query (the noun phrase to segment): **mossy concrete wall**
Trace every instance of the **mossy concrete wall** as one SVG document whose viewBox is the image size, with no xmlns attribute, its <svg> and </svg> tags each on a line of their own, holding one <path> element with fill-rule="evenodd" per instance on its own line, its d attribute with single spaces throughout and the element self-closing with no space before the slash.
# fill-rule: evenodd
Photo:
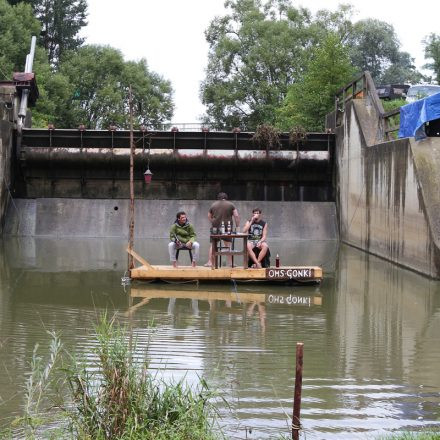
<svg viewBox="0 0 440 440">
<path fill-rule="evenodd" d="M 406 138 L 377 144 L 380 126 L 375 122 L 376 116 L 369 108 L 367 100 L 355 100 L 346 105 L 342 125 L 336 127 L 337 208 L 342 241 L 434 278 L 440 278 L 440 197 L 439 193 L 440 173 L 440 138 L 430 138 L 417 142 L 413 139 Z"/>
<path fill-rule="evenodd" d="M 52 237 L 128 237 L 129 213 L 129 199 L 80 199 L 48 198 L 46 199 L 15 199 L 15 203 L 9 206 L 4 234 L 8 236 Z M 249 217 L 254 207 L 262 209 L 264 219 L 269 223 L 269 239 L 273 238 L 291 240 L 338 240 L 338 235 L 336 211 L 334 202 L 298 202 L 238 201 L 234 203 L 238 210 L 241 218 L 241 227 Z M 175 219 L 176 212 L 182 210 L 186 211 L 190 220 L 195 226 L 197 232 L 200 237 L 208 237 L 210 224 L 207 215 L 212 200 L 136 200 L 135 205 L 135 235 L 139 238 L 169 238 L 169 230 Z"/>
<path fill-rule="evenodd" d="M 0 86 L 0 234 L 1 236 L 4 225 L 6 209 L 10 198 L 9 192 L 11 185 L 11 159 L 12 151 L 13 107 L 15 99 L 15 87 L 7 86 Z"/>
</svg>

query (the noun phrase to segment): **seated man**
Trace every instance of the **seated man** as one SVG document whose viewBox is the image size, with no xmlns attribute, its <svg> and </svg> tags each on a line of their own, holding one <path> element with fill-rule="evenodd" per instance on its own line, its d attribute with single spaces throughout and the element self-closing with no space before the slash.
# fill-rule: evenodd
<svg viewBox="0 0 440 440">
<path fill-rule="evenodd" d="M 247 221 L 242 231 L 249 234 L 247 246 L 249 258 L 253 264 L 252 265 L 253 268 L 257 268 L 268 267 L 270 264 L 269 259 L 270 253 L 268 245 L 266 241 L 268 225 L 264 220 L 261 220 L 261 209 L 255 208 L 252 212 L 252 218 Z"/>
<path fill-rule="evenodd" d="M 196 234 L 193 226 L 189 223 L 185 212 L 179 211 L 176 215 L 176 220 L 170 230 L 170 242 L 168 246 L 169 250 L 170 260 L 172 263 L 173 267 L 177 268 L 176 253 L 177 249 L 190 249 L 194 250 L 192 266 L 195 267 L 198 260 L 199 252 L 199 244 L 196 240 Z"/>
</svg>

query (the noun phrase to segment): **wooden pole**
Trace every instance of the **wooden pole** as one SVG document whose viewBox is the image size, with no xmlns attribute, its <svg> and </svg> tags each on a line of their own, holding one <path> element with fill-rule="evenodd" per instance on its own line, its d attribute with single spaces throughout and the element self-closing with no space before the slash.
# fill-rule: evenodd
<svg viewBox="0 0 440 440">
<path fill-rule="evenodd" d="M 301 427 L 300 422 L 300 409 L 301 405 L 302 383 L 303 361 L 303 348 L 304 344 L 302 342 L 298 342 L 296 346 L 296 374 L 295 379 L 294 402 L 293 406 L 292 427 L 292 440 L 299 440 L 299 432 Z"/>
<path fill-rule="evenodd" d="M 133 131 L 133 114 L 132 91 L 130 84 L 129 91 L 129 99 L 130 121 L 130 212 L 129 235 L 129 242 L 128 247 L 131 252 L 133 250 L 134 240 L 134 217 L 135 213 L 134 206 L 134 159 L 135 149 Z M 131 271 L 134 267 L 134 261 L 133 256 L 130 251 L 128 254 L 128 270 Z"/>
</svg>

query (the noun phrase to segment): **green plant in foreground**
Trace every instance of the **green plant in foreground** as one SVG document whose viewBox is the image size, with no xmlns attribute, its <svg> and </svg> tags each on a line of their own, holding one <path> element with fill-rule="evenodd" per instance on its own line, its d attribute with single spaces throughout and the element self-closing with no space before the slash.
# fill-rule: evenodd
<svg viewBox="0 0 440 440">
<path fill-rule="evenodd" d="M 440 432 L 434 431 L 424 431 L 415 433 L 409 432 L 404 432 L 387 435 L 378 437 L 377 440 L 440 440 Z"/>
<path fill-rule="evenodd" d="M 203 378 L 196 389 L 190 387 L 182 380 L 170 383 L 151 375 L 143 355 L 139 361 L 139 352 L 135 344 L 129 343 L 126 329 L 104 315 L 95 327 L 97 343 L 93 351 L 94 360 L 77 360 L 62 349 L 60 339 L 53 333 L 49 360 L 45 367 L 35 348 L 31 364 L 32 370 L 26 388 L 25 416 L 18 421 L 12 429 L 17 429 L 17 425 L 24 429 L 24 434 L 20 429 L 20 438 L 69 438 L 89 440 L 125 439 L 136 440 L 210 440 L 219 437 L 215 429 L 216 413 L 214 407 L 210 402 L 214 395 Z M 41 418 L 41 411 L 37 411 L 49 389 L 55 383 L 58 391 L 66 385 L 62 400 L 55 405 L 60 408 L 55 419 Z M 58 361 L 62 362 L 62 368 L 58 368 L 58 377 L 54 378 L 54 370 Z M 57 426 L 56 430 L 45 428 L 49 421 Z M 60 435 L 60 426 L 68 428 Z M 134 358 L 134 352 L 138 357 Z"/>
</svg>

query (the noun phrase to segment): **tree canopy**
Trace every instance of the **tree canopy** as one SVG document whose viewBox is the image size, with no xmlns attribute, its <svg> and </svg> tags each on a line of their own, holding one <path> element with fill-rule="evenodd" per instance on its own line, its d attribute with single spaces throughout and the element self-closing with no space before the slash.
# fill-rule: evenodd
<svg viewBox="0 0 440 440">
<path fill-rule="evenodd" d="M 305 68 L 305 72 L 301 79 L 290 86 L 286 98 L 277 113 L 277 126 L 281 129 L 287 131 L 294 127 L 306 128 L 310 131 L 320 131 L 324 130 L 325 115 L 334 107 L 334 97 L 338 89 L 345 85 L 353 77 L 355 70 L 351 63 L 348 52 L 348 48 L 343 46 L 337 34 L 329 34 L 319 47 L 315 48 L 311 57 Z"/>
<path fill-rule="evenodd" d="M 342 85 L 340 81 L 348 81 L 351 74 L 369 70 L 377 84 L 383 83 L 417 82 L 423 77 L 414 67 L 413 60 L 408 53 L 400 51 L 400 43 L 392 25 L 379 20 L 369 19 L 352 22 L 353 8 L 349 5 L 341 5 L 336 11 L 320 10 L 314 16 L 307 8 L 295 8 L 290 0 L 228 0 L 225 4 L 227 10 L 224 16 L 214 18 L 205 34 L 209 47 L 209 52 L 205 79 L 201 86 L 201 98 L 207 109 L 206 120 L 219 128 L 231 128 L 237 125 L 250 130 L 261 124 L 276 124 L 284 126 L 288 120 L 298 120 L 300 108 L 305 114 L 299 119 L 305 124 L 312 124 L 309 128 L 318 127 L 317 118 L 332 101 L 333 96 L 322 96 L 332 92 Z M 328 77 L 336 82 L 332 86 L 322 74 L 315 60 L 320 59 L 324 64 Z M 302 99 L 304 89 L 308 92 L 309 106 Z M 288 115 L 288 111 L 295 111 L 295 114 Z M 301 101 L 293 104 L 293 99 Z M 332 60 L 332 56 L 341 57 Z"/>
<path fill-rule="evenodd" d="M 20 71 L 24 69 L 26 57 L 28 52 L 32 35 L 39 34 L 40 30 L 40 23 L 34 18 L 31 6 L 22 2 L 13 7 L 4 0 L 0 0 L 0 73 L 1 77 L 7 80 L 12 78 L 13 71 Z"/>
<path fill-rule="evenodd" d="M 121 53 L 112 47 L 83 45 L 83 40 L 78 36 L 78 32 L 85 23 L 87 5 L 85 0 L 33 0 L 13 1 L 0 0 L 0 75 L 6 79 L 11 79 L 13 72 L 23 70 L 32 35 L 40 35 L 36 50 L 33 69 L 36 75 L 40 96 L 33 111 L 33 125 L 43 127 L 52 122 L 59 127 L 77 127 L 80 123 L 89 128 L 101 128 L 113 123 L 122 127 L 128 127 L 128 87 L 132 86 L 135 109 L 136 122 L 153 128 L 171 119 L 173 111 L 172 90 L 171 83 L 149 69 L 146 60 L 135 61 L 125 61 Z"/>
<path fill-rule="evenodd" d="M 41 40 L 43 46 L 47 52 L 50 65 L 57 65 L 60 61 L 64 52 L 70 50 L 75 49 L 83 44 L 84 39 L 79 37 L 78 33 L 82 27 L 86 25 L 86 19 L 87 5 L 86 0 L 34 0 L 33 5 L 35 14 L 42 24 Z"/>
<path fill-rule="evenodd" d="M 64 109 L 62 117 L 71 126 L 83 124 L 91 128 L 100 128 L 115 124 L 123 127 L 128 125 L 128 88 L 132 85 L 133 99 L 135 110 L 136 122 L 150 127 L 154 127 L 170 119 L 173 109 L 171 84 L 156 74 L 149 71 L 145 59 L 138 62 L 129 61 L 125 62 L 121 53 L 116 49 L 106 46 L 84 46 L 71 54 L 61 66 L 60 72 L 68 81 L 68 87 L 70 103 L 69 107 Z"/>
<path fill-rule="evenodd" d="M 434 72 L 435 78 L 438 84 L 440 84 L 440 36 L 436 34 L 432 33 L 427 36 L 423 42 L 425 49 L 425 59 L 429 59 L 432 60 L 423 67 L 430 69 Z"/>
<path fill-rule="evenodd" d="M 225 4 L 232 11 L 223 17 L 214 19 L 206 32 L 209 49 L 207 72 L 201 88 L 202 101 L 207 107 L 207 114 L 210 121 L 220 128 L 237 126 L 254 127 L 263 122 L 273 123 L 275 111 L 286 95 L 288 85 L 300 77 L 305 54 L 304 47 L 311 43 L 306 28 L 311 19 L 307 10 L 292 8 L 288 2 L 269 2 L 263 5 L 259 0 L 229 0 Z"/>
</svg>

